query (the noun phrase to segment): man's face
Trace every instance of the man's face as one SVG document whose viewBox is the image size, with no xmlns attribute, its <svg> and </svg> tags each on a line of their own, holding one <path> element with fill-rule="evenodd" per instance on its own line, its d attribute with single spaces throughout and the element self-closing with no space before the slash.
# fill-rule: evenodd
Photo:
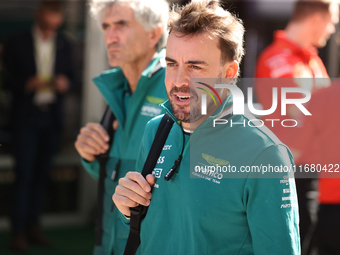
<svg viewBox="0 0 340 255">
<path fill-rule="evenodd" d="M 171 32 L 169 36 L 167 44 L 166 59 L 167 64 L 165 82 L 168 97 L 172 107 L 174 115 L 177 119 L 186 122 L 192 122 L 196 121 L 202 117 L 201 113 L 201 96 L 203 92 L 196 88 L 195 84 L 190 87 L 190 78 L 213 78 L 222 77 L 226 70 L 227 64 L 221 67 L 221 52 L 218 46 L 218 38 L 212 36 L 208 33 L 203 33 L 196 35 L 188 35 L 184 36 L 177 32 Z M 208 96 L 207 101 L 208 108 L 213 104 L 212 100 Z"/>
<path fill-rule="evenodd" d="M 48 31 L 54 32 L 62 25 L 63 21 L 64 18 L 62 13 L 57 11 L 45 10 L 41 10 L 41 11 L 38 15 L 39 19 L 38 21 L 40 25 L 40 26 L 43 30 Z"/>
<path fill-rule="evenodd" d="M 102 23 L 102 27 L 104 34 L 104 38 L 107 48 L 107 52 L 110 66 L 114 67 L 119 66 L 121 67 L 128 64 L 132 64 L 137 62 L 145 56 L 150 49 L 150 45 L 149 34 L 141 24 L 139 24 L 135 18 L 133 10 L 130 6 L 114 4 L 114 5 L 107 7 L 104 12 Z"/>
<path fill-rule="evenodd" d="M 338 16 L 339 14 L 337 5 L 332 5 L 329 12 L 324 12 L 320 13 L 320 17 L 318 22 L 317 23 L 314 27 L 313 40 L 312 44 L 316 47 L 320 48 L 325 46 L 331 35 L 336 31 L 335 26 L 338 22 Z"/>
</svg>

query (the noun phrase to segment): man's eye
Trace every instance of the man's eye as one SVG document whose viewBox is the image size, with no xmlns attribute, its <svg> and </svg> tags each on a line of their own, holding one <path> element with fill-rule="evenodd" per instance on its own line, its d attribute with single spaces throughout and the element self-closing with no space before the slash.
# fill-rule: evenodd
<svg viewBox="0 0 340 255">
<path fill-rule="evenodd" d="M 117 27 L 121 27 L 119 28 L 123 27 L 126 27 L 127 26 L 127 22 L 122 21 L 117 23 Z"/>
<path fill-rule="evenodd" d="M 103 24 L 102 26 L 102 30 L 106 31 L 105 30 L 109 27 L 107 24 Z"/>
<path fill-rule="evenodd" d="M 198 66 L 192 65 L 191 68 L 196 70 L 200 70 L 201 68 Z"/>
<path fill-rule="evenodd" d="M 168 67 L 174 67 L 175 65 L 175 63 L 169 62 L 167 64 Z"/>
</svg>

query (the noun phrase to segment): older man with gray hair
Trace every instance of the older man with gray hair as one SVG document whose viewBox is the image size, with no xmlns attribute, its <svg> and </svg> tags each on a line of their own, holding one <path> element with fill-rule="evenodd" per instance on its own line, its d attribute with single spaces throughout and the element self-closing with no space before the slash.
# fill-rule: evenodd
<svg viewBox="0 0 340 255">
<path fill-rule="evenodd" d="M 166 29 L 169 7 L 165 0 L 150 1 L 146 0 L 112 0 L 100 1 L 94 0 L 90 5 L 92 14 L 100 21 L 104 36 L 110 65 L 115 68 L 104 72 L 93 80 L 103 95 L 115 117 L 113 141 L 109 138 L 108 132 L 99 123 L 88 123 L 81 129 L 74 146 L 82 158 L 82 163 L 91 176 L 99 180 L 99 189 L 100 193 L 98 197 L 99 215 L 96 225 L 96 246 L 93 254 L 123 254 L 129 230 L 119 219 L 119 212 L 112 204 L 111 198 L 118 183 L 118 179 L 124 176 L 129 171 L 134 170 L 138 151 L 146 123 L 153 117 L 162 113 L 162 109 L 157 105 L 167 98 L 164 84 L 165 72 L 164 49 L 167 37 Z M 108 158 L 105 171 L 100 171 L 100 163 L 96 156 L 108 152 Z"/>
</svg>

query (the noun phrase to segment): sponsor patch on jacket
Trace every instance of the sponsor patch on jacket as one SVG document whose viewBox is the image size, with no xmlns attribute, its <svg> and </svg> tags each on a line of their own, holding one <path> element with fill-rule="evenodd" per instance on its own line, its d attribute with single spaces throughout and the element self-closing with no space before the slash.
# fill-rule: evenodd
<svg viewBox="0 0 340 255">
<path fill-rule="evenodd" d="M 161 98 L 151 96 L 147 96 L 146 98 L 147 102 L 142 106 L 141 111 L 141 115 L 152 117 L 154 117 L 159 115 L 162 113 L 162 109 L 160 108 L 159 104 L 163 103 L 165 100 Z"/>
<path fill-rule="evenodd" d="M 163 103 L 165 100 L 161 98 L 151 96 L 147 96 L 146 98 L 149 103 L 154 104 L 158 104 L 156 105 Z"/>
<path fill-rule="evenodd" d="M 141 109 L 141 115 L 152 117 L 154 117 L 160 115 L 162 112 L 161 108 L 157 105 L 151 104 L 152 103 L 147 103 L 143 105 Z"/>
<path fill-rule="evenodd" d="M 219 159 L 204 153 L 202 153 L 202 156 L 209 164 L 214 165 L 228 165 L 229 163 L 229 162 L 222 159 Z"/>
</svg>

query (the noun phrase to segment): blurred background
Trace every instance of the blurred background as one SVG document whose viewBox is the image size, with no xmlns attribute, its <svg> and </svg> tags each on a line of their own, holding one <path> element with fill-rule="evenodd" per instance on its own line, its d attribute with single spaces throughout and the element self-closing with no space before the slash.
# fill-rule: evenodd
<svg viewBox="0 0 340 255">
<path fill-rule="evenodd" d="M 105 45 L 98 24 L 89 15 L 87 0 L 64 0 L 65 11 L 65 19 L 61 29 L 74 45 L 74 60 L 76 71 L 76 88 L 65 96 L 65 126 L 62 138 L 62 144 L 57 154 L 54 158 L 50 178 L 50 183 L 42 221 L 43 226 L 48 236 L 55 241 L 56 247 L 51 250 L 31 248 L 29 254 L 92 254 L 94 239 L 93 223 L 97 189 L 95 181 L 82 169 L 79 156 L 74 147 L 74 142 L 81 126 L 90 121 L 99 122 L 106 105 L 102 97 L 92 82 L 92 78 L 108 68 Z M 7 247 L 9 238 L 10 224 L 9 218 L 11 201 L 11 186 L 15 178 L 13 170 L 14 163 L 12 143 L 13 141 L 10 114 L 13 107 L 13 102 L 11 93 L 3 87 L 2 75 L 3 71 L 3 46 L 9 37 L 32 28 L 35 10 L 38 8 L 39 0 L 0 0 L 0 6 L 0 254 L 11 254 Z M 272 42 L 274 30 L 284 29 L 292 12 L 294 0 L 277 0 L 235 0 L 233 1 L 222 1 L 225 7 L 236 14 L 243 20 L 246 29 L 245 40 L 246 54 L 241 65 L 241 77 L 246 78 L 254 77 L 256 61 L 260 52 Z M 334 78 L 339 76 L 339 65 L 338 24 L 337 31 L 330 39 L 325 47 L 319 50 L 319 55 L 323 61 L 330 77 Z M 189 1 L 170 1 L 183 5 Z"/>
</svg>

